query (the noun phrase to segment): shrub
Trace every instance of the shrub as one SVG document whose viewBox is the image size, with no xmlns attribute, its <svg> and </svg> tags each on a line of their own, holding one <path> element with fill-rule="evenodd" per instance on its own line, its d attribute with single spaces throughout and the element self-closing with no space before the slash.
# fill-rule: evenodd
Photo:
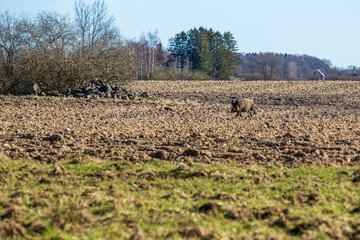
<svg viewBox="0 0 360 240">
<path fill-rule="evenodd" d="M 153 80 L 208 80 L 212 78 L 207 75 L 207 74 L 200 71 L 194 71 L 182 70 L 182 71 L 177 69 L 166 67 L 157 67 L 151 76 L 152 81 Z"/>
<path fill-rule="evenodd" d="M 71 22 L 69 15 L 62 15 L 55 12 L 42 12 L 34 17 L 21 17 L 7 13 L 0 13 L 0 93 L 20 94 L 24 86 L 31 82 L 35 82 L 43 89 L 50 89 L 64 92 L 69 88 L 80 87 L 88 80 L 98 77 L 108 82 L 117 83 L 135 79 L 134 63 L 135 59 L 133 51 L 122 44 L 118 29 L 114 25 L 114 19 L 108 15 L 104 2 L 96 1 L 91 5 L 86 5 L 82 0 L 75 3 L 76 11 L 75 22 Z"/>
</svg>

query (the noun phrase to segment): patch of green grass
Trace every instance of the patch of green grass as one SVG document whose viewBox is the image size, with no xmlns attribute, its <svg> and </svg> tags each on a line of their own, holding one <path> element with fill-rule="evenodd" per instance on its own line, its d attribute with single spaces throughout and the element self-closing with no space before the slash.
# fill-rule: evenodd
<svg viewBox="0 0 360 240">
<path fill-rule="evenodd" d="M 0 239 L 120 239 L 137 238 L 164 239 L 193 238 L 198 239 L 243 238 L 247 239 L 273 237 L 291 239 L 301 239 L 354 238 L 360 234 L 360 186 L 356 179 L 360 172 L 359 168 L 341 167 L 262 168 L 229 164 L 175 164 L 164 161 L 138 164 L 84 159 L 75 159 L 71 161 L 54 164 L 43 164 L 10 160 L 6 158 L 0 158 Z"/>
</svg>

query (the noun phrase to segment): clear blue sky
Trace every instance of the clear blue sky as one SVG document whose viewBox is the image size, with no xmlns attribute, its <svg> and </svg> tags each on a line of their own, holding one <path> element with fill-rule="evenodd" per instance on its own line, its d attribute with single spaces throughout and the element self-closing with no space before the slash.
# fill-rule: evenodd
<svg viewBox="0 0 360 240">
<path fill-rule="evenodd" d="M 239 52 L 274 52 L 294 54 L 305 54 L 317 57 L 321 59 L 329 59 L 335 66 L 342 67 L 353 65 L 360 67 L 360 0 L 354 0 L 184 0 L 180 1 L 158 0 L 104 0 L 110 12 L 115 18 L 123 36 L 128 39 L 137 38 L 144 32 L 157 30 L 164 46 L 168 46 L 168 40 L 177 33 L 201 26 L 222 32 L 230 31 L 238 42 Z M 0 0 L 0 12 L 8 10 L 12 13 L 24 12 L 33 14 L 43 10 L 54 10 L 60 13 L 66 13 L 73 14 L 74 0 L 63 0 L 59 1 L 45 0 Z M 91 4 L 93 0 L 87 0 Z"/>
</svg>

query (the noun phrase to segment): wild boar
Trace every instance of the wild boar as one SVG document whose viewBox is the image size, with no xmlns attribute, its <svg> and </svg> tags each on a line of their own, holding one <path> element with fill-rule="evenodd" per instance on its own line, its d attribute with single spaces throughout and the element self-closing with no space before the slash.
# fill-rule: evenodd
<svg viewBox="0 0 360 240">
<path fill-rule="evenodd" d="M 250 116 L 257 113 L 256 112 L 254 102 L 253 100 L 247 99 L 242 99 L 240 100 L 232 101 L 232 107 L 231 112 L 237 112 L 236 116 L 242 116 L 241 112 L 249 112 Z"/>
</svg>

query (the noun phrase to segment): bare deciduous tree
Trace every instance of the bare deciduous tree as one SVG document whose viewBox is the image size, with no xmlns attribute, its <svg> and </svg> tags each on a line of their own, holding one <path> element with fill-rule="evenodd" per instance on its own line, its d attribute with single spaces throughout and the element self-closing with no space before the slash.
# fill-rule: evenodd
<svg viewBox="0 0 360 240">
<path fill-rule="evenodd" d="M 153 32 L 149 30 L 148 34 L 142 33 L 138 42 L 130 42 L 128 45 L 132 47 L 136 53 L 137 57 L 137 72 L 136 70 L 137 79 L 145 79 L 149 80 L 154 71 L 156 66 L 164 64 L 163 62 L 161 63 L 157 60 L 164 58 L 164 54 L 161 42 L 158 36 L 157 30 Z"/>
<path fill-rule="evenodd" d="M 75 19 L 76 25 L 78 29 L 79 40 L 81 41 L 82 51 L 89 53 L 100 53 L 103 51 L 113 47 L 118 44 L 119 38 L 120 38 L 118 29 L 115 25 L 115 18 L 109 15 L 108 10 L 106 6 L 104 1 L 97 0 L 91 5 L 86 4 L 84 0 L 79 0 L 75 2 Z"/>
<path fill-rule="evenodd" d="M 291 79 L 297 79 L 297 72 L 298 68 L 296 62 L 292 61 L 288 63 L 288 78 Z"/>
<path fill-rule="evenodd" d="M 10 14 L 8 11 L 4 13 L 0 13 L 0 82 L 2 90 L 9 91 L 16 86 L 18 81 L 15 77 L 16 71 L 16 67 L 15 60 L 20 53 L 20 51 L 27 39 L 26 29 L 25 25 L 26 23 L 24 19 L 18 16 Z"/>
<path fill-rule="evenodd" d="M 256 61 L 256 65 L 259 72 L 264 76 L 264 80 L 271 80 L 275 72 L 276 72 L 279 70 L 280 64 L 281 63 L 277 55 L 270 53 L 263 53 L 259 54 L 255 57 Z"/>
<path fill-rule="evenodd" d="M 135 59 L 131 54 L 135 54 L 132 50 L 124 47 L 121 38 L 118 28 L 115 25 L 115 21 L 114 17 L 110 15 L 104 1 L 97 0 L 91 4 L 86 4 L 83 0 L 75 1 L 75 13 L 76 33 L 78 45 L 77 52 L 77 62 L 78 68 L 83 70 L 83 75 L 79 77 L 80 81 L 80 84 L 92 77 L 106 78 L 107 81 L 118 82 L 127 79 L 134 79 L 134 70 L 133 66 Z M 128 62 L 123 62 L 125 58 Z"/>
</svg>

